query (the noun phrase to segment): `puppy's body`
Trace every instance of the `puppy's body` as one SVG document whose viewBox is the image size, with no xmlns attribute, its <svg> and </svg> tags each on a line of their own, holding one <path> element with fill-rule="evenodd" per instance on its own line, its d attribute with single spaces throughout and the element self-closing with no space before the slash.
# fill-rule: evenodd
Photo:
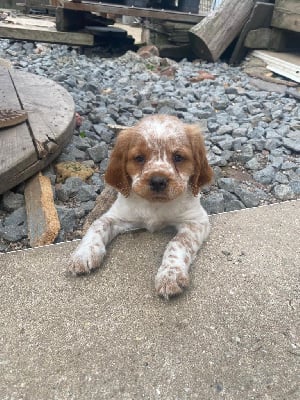
<svg viewBox="0 0 300 400">
<path fill-rule="evenodd" d="M 164 116 L 152 116 L 143 119 L 137 126 L 124 131 L 119 135 L 105 176 L 107 183 L 119 191 L 117 199 L 109 210 L 100 218 L 93 223 L 82 240 L 72 257 L 71 271 L 77 274 L 89 272 L 99 266 L 105 254 L 106 245 L 117 235 L 132 229 L 145 228 L 152 232 L 165 226 L 174 226 L 178 232 L 168 245 L 164 254 L 161 266 L 157 274 L 155 285 L 158 293 L 167 298 L 181 292 L 189 283 L 188 270 L 199 248 L 208 235 L 209 231 L 209 223 L 207 215 L 200 203 L 199 196 L 200 186 L 209 182 L 213 173 L 207 163 L 204 145 L 198 127 L 186 125 L 174 117 Z"/>
</svg>

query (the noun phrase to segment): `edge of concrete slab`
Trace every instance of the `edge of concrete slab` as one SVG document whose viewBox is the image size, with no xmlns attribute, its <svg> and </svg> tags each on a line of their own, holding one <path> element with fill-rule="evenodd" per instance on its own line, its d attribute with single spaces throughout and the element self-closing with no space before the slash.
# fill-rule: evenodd
<svg viewBox="0 0 300 400">
<path fill-rule="evenodd" d="M 79 278 L 69 277 L 64 273 L 64 266 L 77 242 L 73 242 L 8 253 L 0 256 L 1 273 L 0 278 L 0 398 L 4 400 L 20 399 L 41 400 L 131 399 L 168 400 L 216 399 L 237 400 L 246 399 L 298 400 L 300 396 L 299 374 L 300 336 L 299 308 L 300 304 L 299 251 L 300 201 L 279 203 L 274 207 L 261 207 L 212 217 L 212 234 L 199 253 L 192 269 L 191 288 L 182 296 L 168 302 L 156 297 L 153 280 L 166 244 L 171 236 L 165 233 L 132 232 L 118 237 L 110 248 L 102 269 L 91 275 Z"/>
<path fill-rule="evenodd" d="M 212 214 L 208 215 L 210 220 L 217 216 L 220 216 L 229 214 L 233 214 L 243 212 L 247 212 L 262 208 L 274 207 L 275 206 L 284 205 L 288 203 L 293 203 L 300 202 L 300 199 L 290 199 L 292 200 L 287 200 L 285 201 L 262 205 L 255 207 L 241 209 Z M 64 245 L 68 243 L 80 242 L 81 239 L 75 239 L 73 240 L 72 240 L 56 243 L 49 244 L 41 246 L 31 247 L 22 249 L 7 251 L 9 252 L 1 252 L 0 250 L 0 256 L 3 254 L 18 253 L 16 252 L 30 251 L 43 247 L 56 246 L 60 246 Z M 138 230 L 132 230 L 129 232 L 141 231 L 141 229 L 136 229 Z"/>
</svg>

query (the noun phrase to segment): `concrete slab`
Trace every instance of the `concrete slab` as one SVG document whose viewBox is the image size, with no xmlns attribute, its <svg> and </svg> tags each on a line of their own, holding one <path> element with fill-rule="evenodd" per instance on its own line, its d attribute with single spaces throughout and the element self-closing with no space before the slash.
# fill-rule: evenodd
<svg viewBox="0 0 300 400">
<path fill-rule="evenodd" d="M 216 399 L 241 400 L 250 399 L 295 400 L 300 398 L 299 235 L 300 229 L 300 200 L 271 206 L 219 215 L 211 217 L 213 227 L 210 238 L 201 251 L 193 267 L 191 288 L 182 296 L 169 302 L 155 296 L 153 281 L 165 246 L 170 237 L 167 233 L 150 234 L 146 232 L 135 232 L 118 237 L 112 244 L 104 268 L 89 276 L 80 278 L 69 277 L 65 273 L 65 266 L 75 242 L 0 255 L 1 278 L 0 329 L 0 400 L 24 399 L 28 400 L 55 399 L 151 399 L 159 400 Z"/>
</svg>

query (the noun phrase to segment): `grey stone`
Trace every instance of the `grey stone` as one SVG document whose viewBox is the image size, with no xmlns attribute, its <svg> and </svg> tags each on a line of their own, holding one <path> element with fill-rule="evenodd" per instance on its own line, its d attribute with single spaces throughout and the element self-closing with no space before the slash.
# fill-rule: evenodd
<svg viewBox="0 0 300 400">
<path fill-rule="evenodd" d="M 76 214 L 74 210 L 75 209 L 64 207 L 66 206 L 56 206 L 56 208 L 60 222 L 61 226 L 61 229 L 65 232 L 72 232 L 74 229 L 76 225 Z"/>
<path fill-rule="evenodd" d="M 259 198 L 256 194 L 251 192 L 248 190 L 241 187 L 235 187 L 234 190 L 234 192 L 242 202 L 247 208 L 250 208 L 258 206 L 260 202 Z"/>
<path fill-rule="evenodd" d="M 275 177 L 275 170 L 272 166 L 268 166 L 263 169 L 254 173 L 253 176 L 255 180 L 263 184 L 271 184 Z"/>
<path fill-rule="evenodd" d="M 279 184 L 281 185 L 276 185 L 273 190 L 273 192 L 276 198 L 283 201 L 293 199 L 294 197 L 294 193 L 292 189 L 289 185 Z"/>
<path fill-rule="evenodd" d="M 24 225 L 25 228 L 27 228 L 27 217 L 25 207 L 22 207 L 14 211 L 10 214 L 4 219 L 4 225 L 9 226 L 19 226 Z"/>
<path fill-rule="evenodd" d="M 288 138 L 283 138 L 283 145 L 287 148 L 297 153 L 299 153 L 300 151 L 300 140 L 296 140 Z"/>
<path fill-rule="evenodd" d="M 79 192 L 75 195 L 76 200 L 83 202 L 92 201 L 90 200 L 95 200 L 97 196 L 97 193 L 94 187 L 90 185 L 86 184 L 83 184 Z"/>
<path fill-rule="evenodd" d="M 281 168 L 282 164 L 283 164 L 284 158 L 281 156 L 275 156 L 271 155 L 269 158 L 272 164 L 271 164 L 273 167 L 278 169 Z"/>
<path fill-rule="evenodd" d="M 280 171 L 276 173 L 274 180 L 279 183 L 281 184 L 285 184 L 289 182 L 288 177 Z"/>
<path fill-rule="evenodd" d="M 216 132 L 218 130 L 219 126 L 219 124 L 215 122 L 211 121 L 208 120 L 207 125 L 208 130 L 211 132 Z"/>
<path fill-rule="evenodd" d="M 84 160 L 86 156 L 85 151 L 80 150 L 72 143 L 73 144 L 69 144 L 66 149 L 65 149 L 60 157 L 60 161 L 62 157 L 64 154 L 68 159 L 66 160 Z"/>
<path fill-rule="evenodd" d="M 227 137 L 223 140 L 219 141 L 218 145 L 222 148 L 220 149 L 226 150 L 230 150 L 232 149 L 233 139 L 232 137 Z"/>
<path fill-rule="evenodd" d="M 210 165 L 213 166 L 226 166 L 227 164 L 227 160 L 225 158 L 210 152 L 209 152 L 207 157 Z"/>
<path fill-rule="evenodd" d="M 218 133 L 219 135 L 228 134 L 232 133 L 233 129 L 234 128 L 230 125 L 223 125 L 218 128 Z"/>
<path fill-rule="evenodd" d="M 95 189 L 97 193 L 101 192 L 104 188 L 104 183 L 103 179 L 98 175 L 100 174 L 94 173 L 90 179 L 91 184 L 94 185 Z"/>
<path fill-rule="evenodd" d="M 281 168 L 282 170 L 295 169 L 297 168 L 297 164 L 293 162 L 286 160 L 288 161 L 284 161 L 281 166 Z"/>
<path fill-rule="evenodd" d="M 107 169 L 109 161 L 107 157 L 105 160 L 101 161 L 100 166 L 99 172 L 101 173 L 105 173 L 105 172 Z"/>
<path fill-rule="evenodd" d="M 233 149 L 236 151 L 241 151 L 242 149 L 243 143 L 244 145 L 247 141 L 247 138 L 245 137 L 235 137 L 237 138 L 233 138 Z"/>
<path fill-rule="evenodd" d="M 282 136 L 273 129 L 269 128 L 267 129 L 266 130 L 266 136 L 265 134 L 266 139 L 281 138 L 281 137 Z"/>
<path fill-rule="evenodd" d="M 61 184 L 56 187 L 56 195 L 58 199 L 64 202 L 67 201 L 75 196 L 81 189 L 84 184 L 84 182 L 78 177 L 69 177 L 71 178 L 67 178 L 64 184 Z"/>
<path fill-rule="evenodd" d="M 244 127 L 241 127 L 234 129 L 232 133 L 232 136 L 235 137 L 243 137 L 247 135 L 248 129 L 249 128 Z"/>
<path fill-rule="evenodd" d="M 261 113 L 261 105 L 256 102 L 252 102 L 247 105 L 248 110 L 251 115 L 255 115 Z"/>
<path fill-rule="evenodd" d="M 88 139 L 86 137 L 74 136 L 73 141 L 73 142 L 77 148 L 78 149 L 84 151 L 85 151 L 90 147 L 90 143 Z"/>
<path fill-rule="evenodd" d="M 245 163 L 251 159 L 252 159 L 254 154 L 252 144 L 248 143 L 243 145 L 242 146 L 241 150 L 236 152 L 235 157 L 237 160 L 243 163 Z"/>
<path fill-rule="evenodd" d="M 219 188 L 229 192 L 234 192 L 235 188 L 238 183 L 238 181 L 232 178 L 221 178 L 219 179 L 218 179 L 217 183 L 219 187 Z"/>
<path fill-rule="evenodd" d="M 252 139 L 254 140 L 250 140 L 249 143 L 251 143 L 253 145 L 254 149 L 258 151 L 262 151 L 265 147 L 266 141 L 265 139 Z"/>
<path fill-rule="evenodd" d="M 101 161 L 107 157 L 108 153 L 108 148 L 106 143 L 104 142 L 102 142 L 97 145 L 96 145 L 91 148 L 87 149 L 87 151 L 90 157 L 97 163 Z"/>
<path fill-rule="evenodd" d="M 295 195 L 300 195 L 300 180 L 294 180 L 292 181 L 291 181 L 289 185 L 291 189 Z"/>
<path fill-rule="evenodd" d="M 234 200 L 229 200 L 229 201 L 225 203 L 225 211 L 228 212 L 232 211 L 237 210 L 245 209 L 245 207 L 243 203 L 240 200 L 236 199 L 232 199 Z"/>
<path fill-rule="evenodd" d="M 201 198 L 201 203 L 204 208 L 207 212 L 209 214 L 214 214 L 224 212 L 225 208 L 224 198 L 222 193 L 214 193 L 205 198 Z"/>
<path fill-rule="evenodd" d="M 27 236 L 27 218 L 26 214 L 25 207 L 21 207 L 9 215 L 4 219 L 4 223 L 1 225 L 0 223 L 0 236 L 5 240 L 11 242 L 15 242 L 21 240 Z"/>
<path fill-rule="evenodd" d="M 262 167 L 261 166 L 257 158 L 258 157 L 254 157 L 252 158 L 248 161 L 246 161 L 248 162 L 244 165 L 248 168 L 252 170 L 258 170 Z"/>
<path fill-rule="evenodd" d="M 276 149 L 276 148 L 281 146 L 281 140 L 279 139 L 273 138 L 275 139 L 267 139 L 265 142 L 264 148 L 267 150 L 271 150 Z"/>
<path fill-rule="evenodd" d="M 2 197 L 1 206 L 5 211 L 10 212 L 11 212 L 21 207 L 25 204 L 24 195 L 10 191 L 4 193 Z"/>
<path fill-rule="evenodd" d="M 220 98 L 214 98 L 212 102 L 213 107 L 217 110 L 225 110 L 229 104 L 229 102 L 227 98 L 223 97 L 224 98 L 218 97 Z"/>
<path fill-rule="evenodd" d="M 0 225 L 0 236 L 5 240 L 9 242 L 16 242 L 21 240 L 27 236 L 27 229 L 23 226 L 15 226 L 11 225 L 3 226 Z"/>
</svg>

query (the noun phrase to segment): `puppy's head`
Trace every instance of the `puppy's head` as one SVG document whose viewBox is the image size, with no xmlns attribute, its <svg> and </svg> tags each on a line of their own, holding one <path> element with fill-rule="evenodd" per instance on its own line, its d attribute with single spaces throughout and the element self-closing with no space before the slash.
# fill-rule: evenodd
<svg viewBox="0 0 300 400">
<path fill-rule="evenodd" d="M 150 201 L 166 202 L 175 199 L 190 187 L 195 197 L 202 186 L 210 182 L 212 175 L 212 170 L 208 164 L 203 140 L 199 128 L 195 125 L 187 125 L 181 122 L 178 118 L 164 115 L 155 115 L 144 118 L 135 126 L 122 131 L 119 135 L 111 155 L 109 164 L 105 176 L 105 181 L 127 197 L 131 191 Z"/>
</svg>

